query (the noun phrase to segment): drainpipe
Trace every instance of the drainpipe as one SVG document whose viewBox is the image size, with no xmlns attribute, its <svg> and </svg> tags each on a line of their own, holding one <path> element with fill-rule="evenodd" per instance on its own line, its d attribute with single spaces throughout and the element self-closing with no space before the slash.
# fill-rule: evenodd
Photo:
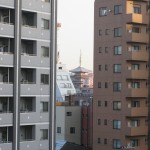
<svg viewBox="0 0 150 150">
<path fill-rule="evenodd" d="M 13 93 L 14 97 L 13 118 L 13 137 L 12 150 L 19 150 L 20 148 L 20 69 L 21 65 L 20 64 L 21 56 L 20 52 L 21 42 L 21 2 L 23 1 L 19 0 L 15 0 L 14 2 L 15 10 L 15 18 L 14 33 L 14 37 L 15 41 L 14 46 L 14 76 Z"/>
<path fill-rule="evenodd" d="M 57 0 L 51 0 L 51 10 L 50 23 L 51 21 L 50 30 L 50 81 L 50 95 L 49 112 L 49 150 L 55 150 L 56 140 L 56 64 L 57 46 Z"/>
</svg>

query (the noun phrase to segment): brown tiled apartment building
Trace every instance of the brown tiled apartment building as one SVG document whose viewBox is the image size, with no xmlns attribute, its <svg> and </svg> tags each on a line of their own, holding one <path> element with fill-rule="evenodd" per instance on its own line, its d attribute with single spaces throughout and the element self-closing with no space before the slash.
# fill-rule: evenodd
<svg viewBox="0 0 150 150">
<path fill-rule="evenodd" d="M 148 134 L 149 115 L 148 104 L 150 98 L 149 89 L 149 52 L 150 48 L 149 35 L 150 31 L 149 22 L 149 0 L 95 0 L 94 19 L 94 80 L 93 115 L 93 150 L 114 150 L 119 149 L 142 150 L 150 150 Z"/>
</svg>

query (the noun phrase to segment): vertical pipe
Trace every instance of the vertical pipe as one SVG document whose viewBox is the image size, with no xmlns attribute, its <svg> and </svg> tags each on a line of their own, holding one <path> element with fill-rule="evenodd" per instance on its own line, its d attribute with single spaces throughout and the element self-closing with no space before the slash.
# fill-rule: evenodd
<svg viewBox="0 0 150 150">
<path fill-rule="evenodd" d="M 56 140 L 56 135 L 55 137 L 56 131 L 55 133 L 56 127 L 55 128 L 56 124 L 56 63 L 57 45 L 57 0 L 51 0 L 51 15 L 50 19 L 51 23 L 50 28 L 50 60 L 50 104 L 49 109 L 50 107 L 49 120 L 49 149 L 51 150 L 55 150 Z"/>
<path fill-rule="evenodd" d="M 20 61 L 21 57 L 20 53 L 21 35 L 21 0 L 16 0 L 14 1 L 15 11 L 15 18 L 14 33 L 14 37 L 15 41 L 14 46 L 14 84 L 13 89 L 14 101 L 13 118 L 13 137 L 12 150 L 18 150 L 20 149 L 19 145 L 20 133 L 20 110 L 19 112 L 20 104 Z"/>
<path fill-rule="evenodd" d="M 149 16 L 148 20 L 149 18 L 148 24 L 149 38 L 148 48 L 149 54 L 148 67 L 149 65 L 148 76 L 148 137 L 147 135 L 148 140 L 147 138 L 148 144 L 148 150 L 150 150 L 150 0 L 149 0 L 147 4 L 148 6 L 148 11 L 147 9 Z"/>
</svg>

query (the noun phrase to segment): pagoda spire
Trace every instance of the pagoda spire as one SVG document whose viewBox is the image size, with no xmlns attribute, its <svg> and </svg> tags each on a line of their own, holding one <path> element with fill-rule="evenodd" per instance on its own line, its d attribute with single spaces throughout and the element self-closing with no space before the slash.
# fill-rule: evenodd
<svg viewBox="0 0 150 150">
<path fill-rule="evenodd" d="M 81 68 L 82 64 L 82 52 L 80 48 L 80 54 L 79 65 Z"/>
</svg>

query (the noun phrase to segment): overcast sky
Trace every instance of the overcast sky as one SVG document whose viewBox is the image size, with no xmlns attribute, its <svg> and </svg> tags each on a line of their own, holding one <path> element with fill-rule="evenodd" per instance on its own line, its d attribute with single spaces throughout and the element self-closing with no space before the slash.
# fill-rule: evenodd
<svg viewBox="0 0 150 150">
<path fill-rule="evenodd" d="M 79 66 L 80 49 L 82 52 L 82 66 L 88 69 L 92 70 L 93 66 L 93 31 L 94 11 L 94 0 L 58 0 L 58 22 L 60 22 L 62 26 L 61 27 L 58 31 L 58 49 L 60 52 L 60 59 L 62 63 L 66 65 L 69 70 Z"/>
</svg>

